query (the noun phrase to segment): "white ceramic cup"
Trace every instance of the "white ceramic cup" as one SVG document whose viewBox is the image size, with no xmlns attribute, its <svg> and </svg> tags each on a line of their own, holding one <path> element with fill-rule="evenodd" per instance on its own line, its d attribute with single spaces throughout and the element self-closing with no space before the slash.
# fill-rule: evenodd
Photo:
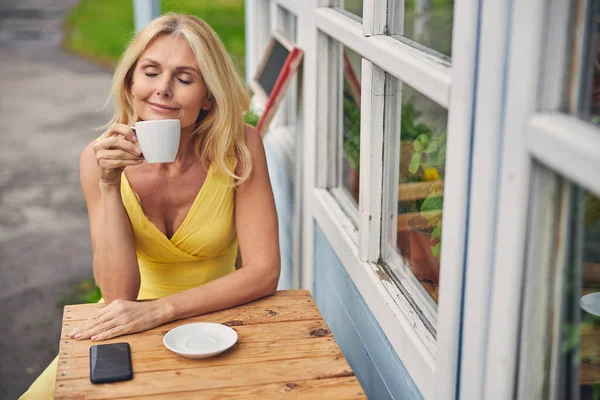
<svg viewBox="0 0 600 400">
<path fill-rule="evenodd" d="M 180 121 L 177 119 L 167 119 L 163 120 L 158 120 L 142 121 L 138 122 L 132 127 L 135 131 L 139 144 L 146 162 L 150 164 L 155 163 L 169 163 L 175 160 L 178 150 L 180 139 Z"/>
</svg>

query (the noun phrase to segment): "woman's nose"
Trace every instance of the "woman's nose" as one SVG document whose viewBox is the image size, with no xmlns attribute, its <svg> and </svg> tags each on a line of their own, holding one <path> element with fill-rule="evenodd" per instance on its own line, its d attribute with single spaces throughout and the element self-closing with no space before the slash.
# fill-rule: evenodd
<svg viewBox="0 0 600 400">
<path fill-rule="evenodd" d="M 172 97 L 172 93 L 171 82 L 166 76 L 160 81 L 159 85 L 156 90 L 158 96 L 168 98 Z"/>
</svg>

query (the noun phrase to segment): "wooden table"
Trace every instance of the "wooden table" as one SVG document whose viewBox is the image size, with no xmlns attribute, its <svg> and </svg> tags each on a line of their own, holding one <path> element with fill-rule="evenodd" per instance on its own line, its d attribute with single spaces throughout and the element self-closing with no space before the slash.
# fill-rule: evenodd
<svg viewBox="0 0 600 400">
<path fill-rule="evenodd" d="M 275 398 L 331 399 L 363 399 L 367 397 L 343 355 L 308 290 L 278 291 L 275 295 L 233 308 L 167 324 L 149 331 L 120 337 L 102 342 L 78 341 L 68 338 L 67 334 L 76 326 L 93 315 L 103 304 L 67 305 L 64 311 L 54 399 L 123 399 L 127 398 L 160 399 L 252 399 Z M 163 336 L 171 329 L 189 322 L 214 322 L 228 325 L 238 332 L 238 341 L 231 349 L 213 358 L 196 360 L 184 358 L 166 349 L 162 342 Z M 98 385 L 90 383 L 89 370 L 89 349 L 92 344 L 126 342 L 131 345 L 134 379 L 130 381 Z"/>
</svg>

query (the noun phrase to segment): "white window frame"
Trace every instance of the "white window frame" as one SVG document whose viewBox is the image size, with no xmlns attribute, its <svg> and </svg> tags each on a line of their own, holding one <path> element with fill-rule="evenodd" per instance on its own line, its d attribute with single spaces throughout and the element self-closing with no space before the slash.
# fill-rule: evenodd
<svg viewBox="0 0 600 400">
<path fill-rule="evenodd" d="M 295 210 L 301 230 L 299 234 L 300 252 L 295 254 L 295 260 L 299 259 L 298 286 L 313 291 L 314 263 L 314 222 L 317 222 L 424 397 L 453 399 L 456 390 L 466 224 L 468 195 L 463 189 L 444 201 L 444 230 L 437 342 L 411 303 L 376 261 L 382 250 L 382 229 L 390 229 L 382 221 L 381 195 L 388 204 L 392 201 L 389 189 L 384 190 L 382 182 L 390 177 L 390 171 L 381 167 L 383 102 L 372 94 L 382 86 L 381 77 L 385 71 L 446 108 L 454 104 L 449 113 L 447 150 L 449 157 L 446 168 L 446 189 L 467 187 L 469 183 L 470 153 L 476 62 L 479 0 L 466 0 L 455 3 L 453 37 L 453 65 L 384 35 L 387 18 L 387 0 L 363 0 L 363 24 L 330 7 L 339 6 L 338 0 L 247 0 L 247 11 L 258 28 L 265 18 L 252 3 L 276 4 L 297 16 L 298 44 L 304 51 L 300 107 L 301 117 L 297 125 L 297 160 L 303 168 L 296 168 L 298 202 L 302 208 Z M 346 206 L 340 206 L 341 196 L 328 189 L 338 179 L 339 169 L 330 162 L 328 141 L 340 140 L 324 133 L 334 131 L 338 120 L 316 105 L 331 102 L 327 88 L 341 82 L 340 68 L 335 69 L 334 79 L 328 80 L 329 74 L 319 75 L 319 71 L 334 67 L 328 59 L 333 39 L 363 56 L 363 91 L 361 109 L 361 140 L 369 151 L 361 151 L 361 171 L 368 171 L 361 178 L 361 202 L 366 208 L 354 218 Z M 249 33 L 247 42 L 254 41 Z"/>
<path fill-rule="evenodd" d="M 474 170 L 487 164 L 477 159 L 480 154 L 478 140 L 485 141 L 483 125 L 478 125 L 478 119 L 495 119 L 487 110 L 505 107 L 501 118 L 504 123 L 493 131 L 494 139 L 500 138 L 501 156 L 489 167 L 496 176 L 497 211 L 479 214 L 476 207 L 471 210 L 471 221 L 480 216 L 495 216 L 486 226 L 472 222 L 468 231 L 470 252 L 467 261 L 460 386 L 460 398 L 494 399 L 499 398 L 540 399 L 555 399 L 556 394 L 549 383 L 556 379 L 556 371 L 545 368 L 553 357 L 552 334 L 559 331 L 555 321 L 560 321 L 557 308 L 566 254 L 558 252 L 552 261 L 547 256 L 555 249 L 556 233 L 560 233 L 560 242 L 566 241 L 569 186 L 560 191 L 557 174 L 600 196 L 600 184 L 594 172 L 600 170 L 600 129 L 559 110 L 577 110 L 576 104 L 565 104 L 562 86 L 581 49 L 575 48 L 567 41 L 572 4 L 559 0 L 531 0 L 507 2 L 485 2 L 482 9 L 482 25 L 493 19 L 502 32 L 490 27 L 481 34 L 480 88 L 490 79 L 499 63 L 505 67 L 502 82 L 505 91 L 500 102 L 493 106 L 485 106 L 497 93 L 489 88 L 483 92 L 489 98 L 477 100 Z M 492 177 L 474 172 L 472 193 L 479 195 Z M 559 195 L 564 199 L 560 221 L 555 219 L 560 213 L 555 200 Z M 554 326 L 547 327 L 551 310 L 554 315 Z M 485 290 L 492 296 L 474 297 Z M 493 52 L 505 47 L 504 56 Z M 480 248 L 493 256 L 486 259 Z"/>
<path fill-rule="evenodd" d="M 355 222 L 340 204 L 334 190 L 328 190 L 338 171 L 328 152 L 332 147 L 327 145 L 337 139 L 327 135 L 336 119 L 323 118 L 324 109 L 320 105 L 334 103 L 329 94 L 327 76 L 337 83 L 340 74 L 331 74 L 332 65 L 329 59 L 330 41 L 334 39 L 367 59 L 363 77 L 361 143 L 376 151 L 361 151 L 361 172 L 382 168 L 377 162 L 382 136 L 373 128 L 380 126 L 383 108 L 373 103 L 373 91 L 367 92 L 365 87 L 381 86 L 380 77 L 384 70 L 448 109 L 452 97 L 456 104 L 454 117 L 450 117 L 448 147 L 456 152 L 453 165 L 448 164 L 450 183 L 463 188 L 468 183 L 471 125 L 476 45 L 476 37 L 461 37 L 477 33 L 477 13 L 467 9 L 460 2 L 455 5 L 455 15 L 462 16 L 464 25 L 455 27 L 454 49 L 464 57 L 454 66 L 461 88 L 451 92 L 453 71 L 447 63 L 387 36 L 376 34 L 369 37 L 364 35 L 364 25 L 334 9 L 328 8 L 330 2 L 313 0 L 306 3 L 306 13 L 300 23 L 306 54 L 303 92 L 305 113 L 304 172 L 304 202 L 306 209 L 304 217 L 302 286 L 313 290 L 313 219 L 317 222 L 424 397 L 433 399 L 435 385 L 430 384 L 436 378 L 447 389 L 440 392 L 451 399 L 456 388 L 460 312 L 467 196 L 460 196 L 444 205 L 444 218 L 455 224 L 444 224 L 444 236 L 461 238 L 443 244 L 441 288 L 440 302 L 448 301 L 439 320 L 439 336 L 444 338 L 438 345 L 415 308 L 394 282 L 385 278 L 387 273 L 374 261 L 380 250 L 379 239 L 372 243 L 357 231 Z M 383 178 L 381 173 L 371 180 L 361 177 L 361 193 L 370 185 L 369 196 L 361 195 L 361 201 L 366 207 L 359 217 L 360 232 L 378 232 L 374 237 L 380 238 L 381 210 L 374 198 Z M 382 0 L 364 2 L 365 6 L 382 7 Z M 372 21 L 373 33 L 379 33 L 380 21 Z M 381 19 L 381 13 L 365 11 L 365 15 Z M 323 6 L 314 10 L 308 8 L 319 5 Z M 372 132 L 363 137 L 365 129 Z M 446 183 L 447 191 L 453 188 Z"/>
</svg>

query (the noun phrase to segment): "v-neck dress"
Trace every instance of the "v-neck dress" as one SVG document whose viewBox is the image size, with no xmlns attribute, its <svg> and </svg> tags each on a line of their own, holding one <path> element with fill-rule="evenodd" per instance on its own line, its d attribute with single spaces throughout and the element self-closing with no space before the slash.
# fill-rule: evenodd
<svg viewBox="0 0 600 400">
<path fill-rule="evenodd" d="M 204 182 L 186 217 L 171 239 L 167 238 L 146 216 L 136 194 L 123 172 L 121 182 L 121 196 L 132 227 L 141 278 L 141 284 L 138 299 L 148 299 L 165 297 L 203 284 L 235 271 L 235 264 L 238 246 L 235 224 L 233 179 L 215 171 L 211 163 Z M 57 365 L 56 357 L 19 400 L 34 400 L 53 399 Z"/>
<path fill-rule="evenodd" d="M 211 163 L 204 182 L 187 215 L 170 240 L 146 216 L 136 194 L 123 173 L 121 181 L 121 196 L 132 227 L 141 279 L 141 285 L 138 299 L 162 298 L 187 289 L 196 287 L 225 275 L 234 271 L 238 247 L 235 225 L 234 206 L 234 189 L 231 178 L 215 172 Z"/>
</svg>

